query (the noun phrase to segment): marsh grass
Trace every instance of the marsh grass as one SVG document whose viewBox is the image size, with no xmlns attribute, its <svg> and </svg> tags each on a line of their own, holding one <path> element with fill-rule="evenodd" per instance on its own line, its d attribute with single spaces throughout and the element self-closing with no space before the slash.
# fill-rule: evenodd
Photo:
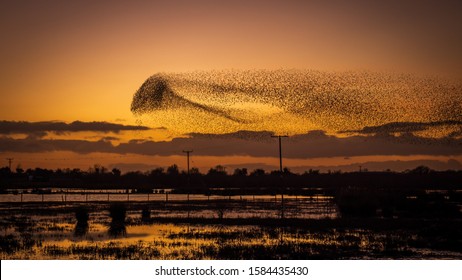
<svg viewBox="0 0 462 280">
<path fill-rule="evenodd" d="M 461 238 L 449 235 L 440 235 L 439 240 L 434 237 L 436 229 L 428 228 L 420 230 L 378 230 L 354 228 L 317 228 L 278 227 L 251 225 L 219 225 L 154 224 L 150 225 L 136 225 L 128 226 L 125 238 L 112 239 L 104 236 L 94 240 L 89 238 L 71 241 L 67 240 L 73 234 L 70 229 L 66 238 L 65 233 L 54 235 L 55 239 L 49 240 L 44 239 L 40 240 L 34 235 L 28 237 L 17 233 L 3 236 L 0 242 L 2 258 L 65 259 L 358 259 L 397 259 L 442 258 L 461 258 L 462 254 L 460 247 L 450 247 Z M 440 255 L 437 250 L 431 249 L 451 250 Z M 417 249 L 427 249 L 426 255 L 419 253 Z M 91 236 L 97 236 L 94 231 Z"/>
<path fill-rule="evenodd" d="M 189 204 L 187 210 L 191 211 L 190 218 L 185 215 L 185 203 L 171 202 L 167 205 L 153 202 L 145 203 L 132 202 L 124 204 L 91 203 L 91 213 L 80 204 L 59 205 L 27 204 L 22 208 L 0 216 L 0 222 L 3 234 L 0 238 L 0 254 L 2 259 L 212 259 L 383 259 L 462 258 L 462 226 L 460 216 L 452 215 L 444 218 L 445 207 L 454 201 L 440 196 L 427 196 L 423 194 L 415 199 L 379 193 L 373 201 L 374 214 L 360 215 L 346 215 L 342 212 L 342 218 L 310 219 L 296 214 L 298 210 L 311 205 L 311 201 L 292 202 L 285 205 L 292 207 L 293 214 L 283 220 L 274 215 L 280 206 L 268 201 L 240 202 L 221 200 L 212 203 L 196 201 Z M 347 193 L 342 199 L 355 207 L 349 200 L 360 203 L 360 210 L 368 195 L 364 194 Z M 427 205 L 436 205 L 426 213 L 418 215 L 418 209 Z M 84 236 L 75 235 L 78 226 L 86 229 Z M 384 214 L 383 205 L 392 205 L 389 214 Z M 274 213 L 266 216 L 260 213 L 270 213 L 268 209 Z M 455 214 L 453 209 L 447 209 L 451 213 Z"/>
</svg>

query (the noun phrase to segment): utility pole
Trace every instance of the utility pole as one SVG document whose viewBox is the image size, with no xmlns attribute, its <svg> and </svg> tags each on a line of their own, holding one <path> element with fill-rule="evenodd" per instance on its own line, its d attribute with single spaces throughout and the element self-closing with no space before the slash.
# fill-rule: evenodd
<svg viewBox="0 0 462 280">
<path fill-rule="evenodd" d="M 281 197 L 281 219 L 284 219 L 284 193 L 285 189 L 284 187 L 284 183 L 282 179 L 283 175 L 282 162 L 282 149 L 281 138 L 286 138 L 289 136 L 285 135 L 273 135 L 272 138 L 278 138 L 279 146 L 279 156 L 280 174 L 282 186 Z"/>
<path fill-rule="evenodd" d="M 13 162 L 14 158 L 6 158 L 6 160 L 8 161 L 9 167 L 10 172 L 11 170 L 12 160 Z"/>
<path fill-rule="evenodd" d="M 183 150 L 183 153 L 186 153 L 187 157 L 187 188 L 188 188 L 187 192 L 187 196 L 188 210 L 187 214 L 188 220 L 190 215 L 189 205 L 190 181 L 190 153 L 194 152 L 191 150 Z M 189 229 L 189 227 L 187 228 Z M 189 232 L 189 230 L 187 231 Z"/>
<path fill-rule="evenodd" d="M 187 171 L 188 177 L 189 179 L 190 171 L 190 153 L 194 152 L 191 150 L 183 150 L 183 153 L 186 153 L 187 157 Z"/>
<path fill-rule="evenodd" d="M 289 136 L 285 135 L 274 135 L 270 137 L 274 138 L 278 138 L 279 142 L 279 157 L 280 171 L 282 177 L 282 170 L 283 172 L 282 165 L 282 149 L 281 138 L 286 138 Z"/>
</svg>

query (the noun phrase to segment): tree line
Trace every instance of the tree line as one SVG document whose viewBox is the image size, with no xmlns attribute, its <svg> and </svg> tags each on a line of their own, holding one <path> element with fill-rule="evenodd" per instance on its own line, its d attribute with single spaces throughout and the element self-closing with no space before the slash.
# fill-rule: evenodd
<svg viewBox="0 0 462 280">
<path fill-rule="evenodd" d="M 72 169 L 58 169 L 54 170 L 39 168 L 24 170 L 18 167 L 15 172 L 6 167 L 0 169 L 0 185 L 1 189 L 10 188 L 32 187 L 83 188 L 125 188 L 135 189 L 139 192 L 150 192 L 154 189 L 173 189 L 177 191 L 201 192 L 224 189 L 233 189 L 249 191 L 265 190 L 267 192 L 279 193 L 282 187 L 286 193 L 316 188 L 363 187 L 372 188 L 406 188 L 459 189 L 462 185 L 462 171 L 449 170 L 445 171 L 435 171 L 423 165 L 403 172 L 385 171 L 378 172 L 365 170 L 353 172 L 343 172 L 339 171 L 327 172 L 321 172 L 317 170 L 308 170 L 302 173 L 295 173 L 284 167 L 282 173 L 278 170 L 268 172 L 262 169 L 255 169 L 250 171 L 246 168 L 236 168 L 231 172 L 227 172 L 226 168 L 220 165 L 209 169 L 207 173 L 201 173 L 198 169 L 193 167 L 188 172 L 181 169 L 175 164 L 165 168 L 157 168 L 144 172 L 136 171 L 123 173 L 117 168 L 109 169 L 100 165 L 95 165 L 85 171 L 76 168 Z"/>
</svg>

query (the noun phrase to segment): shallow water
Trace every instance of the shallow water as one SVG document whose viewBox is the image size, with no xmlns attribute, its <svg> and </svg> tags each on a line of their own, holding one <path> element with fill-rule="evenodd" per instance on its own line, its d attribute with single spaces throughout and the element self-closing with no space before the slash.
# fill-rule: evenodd
<svg viewBox="0 0 462 280">
<path fill-rule="evenodd" d="M 25 207 L 30 203 L 47 203 L 51 202 L 55 203 L 53 207 L 65 206 L 71 203 L 98 203 L 117 202 L 143 202 L 164 203 L 165 207 L 156 209 L 156 215 L 164 217 L 188 217 L 205 218 L 216 217 L 219 210 L 227 218 L 248 218 L 257 217 L 276 218 L 281 215 L 282 200 L 280 195 L 253 195 L 221 196 L 215 195 L 211 196 L 195 194 L 191 195 L 181 194 L 170 194 L 167 196 L 164 194 L 136 194 L 66 194 L 29 194 L 0 194 L 0 209 L 10 210 L 14 207 L 18 208 Z M 291 217 L 312 219 L 337 218 L 339 214 L 332 197 L 328 196 L 291 196 L 285 195 L 284 199 L 285 217 Z M 193 208 L 192 211 L 187 211 L 186 207 Z M 13 207 L 10 203 L 14 203 Z"/>
<path fill-rule="evenodd" d="M 0 202 L 0 258 L 5 259 L 462 259 L 462 253 L 458 227 L 460 221 L 456 218 L 446 221 L 415 218 L 342 218 L 333 198 L 328 196 L 284 196 L 284 205 L 280 196 L 267 195 L 263 196 L 218 196 L 192 195 L 178 194 L 169 194 L 169 200 L 161 200 L 166 194 L 151 194 L 147 202 L 147 194 L 130 194 L 128 202 L 123 200 L 128 194 L 109 193 L 110 197 L 121 198 L 117 203 L 102 201 L 60 201 L 46 200 L 63 194 L 52 193 L 43 195 L 44 201 L 14 202 Z M 114 223 L 110 209 L 115 204 L 124 209 L 121 235 L 116 236 L 109 230 Z M 88 228 L 77 228 L 76 212 L 84 208 L 88 216 Z M 81 198 L 87 196 L 73 192 L 69 197 Z M 3 198 L 21 196 L 12 194 L 3 194 Z M 89 197 L 109 194 L 91 193 Z M 42 195 L 27 193 L 28 196 L 42 197 Z M 284 218 L 289 220 L 280 220 L 284 209 Z M 84 234 L 77 237 L 75 232 Z"/>
<path fill-rule="evenodd" d="M 81 237 L 74 236 L 75 220 L 73 213 L 67 213 L 56 215 L 37 215 L 31 216 L 19 215 L 2 217 L 3 229 L 1 235 L 2 244 L 0 254 L 1 259 L 319 259 L 446 259 L 462 259 L 462 252 L 415 247 L 410 245 L 420 237 L 406 230 L 392 231 L 374 231 L 357 228 L 339 230 L 332 228 L 318 230 L 307 228 L 247 225 L 201 224 L 184 223 L 180 224 L 165 223 L 141 224 L 140 213 L 135 211 L 128 212 L 125 236 L 113 237 L 108 234 L 108 226 L 110 219 L 105 211 L 91 212 L 88 233 Z"/>
</svg>

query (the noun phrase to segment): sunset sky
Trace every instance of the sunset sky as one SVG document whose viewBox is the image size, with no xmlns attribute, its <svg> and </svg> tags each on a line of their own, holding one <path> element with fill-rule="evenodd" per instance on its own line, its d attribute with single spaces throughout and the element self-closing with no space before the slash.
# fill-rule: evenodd
<svg viewBox="0 0 462 280">
<path fill-rule="evenodd" d="M 0 122 L 0 157 L 14 157 L 13 166 L 59 168 L 74 167 L 86 169 L 96 163 L 125 170 L 143 170 L 175 163 L 185 169 L 184 149 L 193 149 L 193 164 L 203 172 L 218 164 L 226 165 L 229 171 L 236 167 L 277 169 L 277 141 L 270 137 L 273 133 L 291 135 L 285 142 L 285 165 L 299 172 L 310 168 L 356 170 L 359 164 L 374 170 L 394 169 L 401 170 L 425 164 L 437 169 L 462 169 L 462 30 L 462 1 L 115 1 L 27 1 L 2 1 L 0 11 Z M 176 105 L 137 115 L 130 110 L 134 95 L 148 78 L 159 72 L 174 92 Z M 279 102 L 273 89 L 285 90 Z M 219 86 L 223 93 L 212 92 Z"/>
</svg>

